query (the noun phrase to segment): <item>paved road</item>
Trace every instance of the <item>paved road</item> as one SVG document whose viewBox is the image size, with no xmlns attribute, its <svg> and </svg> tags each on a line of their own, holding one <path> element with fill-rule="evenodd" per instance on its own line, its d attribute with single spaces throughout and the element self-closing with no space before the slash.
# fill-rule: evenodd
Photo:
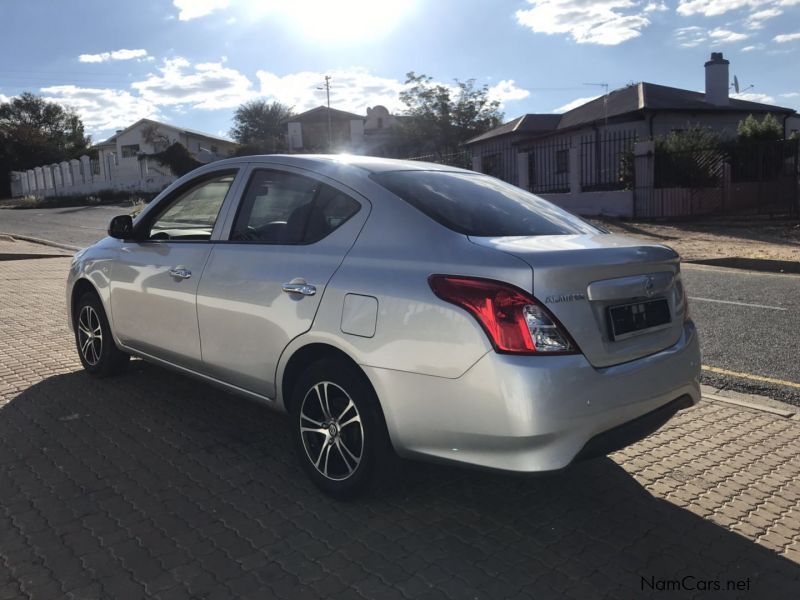
<svg viewBox="0 0 800 600">
<path fill-rule="evenodd" d="M 0 233 L 6 233 L 30 236 L 77 247 L 84 247 L 105 236 L 108 225 L 113 216 L 130 212 L 128 205 L 120 205 L 107 206 L 75 207 L 36 209 L 0 209 Z"/>
<path fill-rule="evenodd" d="M 800 384 L 800 356 L 797 351 L 800 335 L 800 276 L 767 274 L 745 271 L 684 265 L 683 271 L 690 300 L 690 312 L 700 332 L 703 364 L 732 371 L 758 375 Z M 800 389 L 739 378 L 725 378 L 706 372 L 704 377 L 715 382 L 726 380 L 734 388 L 779 397 L 800 406 Z"/>
<path fill-rule="evenodd" d="M 714 269 L 684 264 L 687 287 L 692 298 L 691 311 L 701 333 L 701 343 L 705 364 L 731 371 L 753 374 L 800 383 L 800 363 L 796 350 L 800 334 L 800 277 L 769 275 L 730 269 Z M 82 247 L 103 236 L 111 217 L 126 212 L 127 206 L 114 206 L 19 210 L 0 210 L 0 232 L 23 234 Z M 763 393 L 800 405 L 800 389 L 782 386 L 705 372 L 703 377 L 707 382 L 748 392 Z"/>
<path fill-rule="evenodd" d="M 796 599 L 800 583 L 800 463 L 796 450 L 800 421 L 709 400 L 679 415 L 662 430 L 624 451 L 548 477 L 524 478 L 409 463 L 396 474 L 396 487 L 353 503 L 338 503 L 321 496 L 308 481 L 293 456 L 285 419 L 260 405 L 231 396 L 187 377 L 134 360 L 126 375 L 99 381 L 81 371 L 61 303 L 68 258 L 0 261 L 0 598 L 66 599 L 262 599 L 269 598 L 356 600 L 511 599 L 749 598 Z M 697 586 L 706 580 L 722 587 L 717 594 Z"/>
</svg>

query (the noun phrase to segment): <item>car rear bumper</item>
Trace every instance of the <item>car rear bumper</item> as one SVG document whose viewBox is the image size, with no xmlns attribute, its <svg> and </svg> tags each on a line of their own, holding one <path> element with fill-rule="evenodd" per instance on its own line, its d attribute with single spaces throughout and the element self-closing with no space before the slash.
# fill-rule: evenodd
<svg viewBox="0 0 800 600">
<path fill-rule="evenodd" d="M 450 461 L 515 472 L 535 472 L 561 469 L 577 459 L 612 451 L 641 439 L 662 425 L 677 411 L 699 401 L 700 352 L 696 331 L 692 323 L 687 323 L 679 341 L 673 346 L 655 354 L 623 364 L 601 369 L 593 368 L 582 355 L 541 357 L 519 356 L 487 353 L 459 378 L 449 379 L 363 366 L 380 398 L 392 441 L 398 454 Z"/>
</svg>

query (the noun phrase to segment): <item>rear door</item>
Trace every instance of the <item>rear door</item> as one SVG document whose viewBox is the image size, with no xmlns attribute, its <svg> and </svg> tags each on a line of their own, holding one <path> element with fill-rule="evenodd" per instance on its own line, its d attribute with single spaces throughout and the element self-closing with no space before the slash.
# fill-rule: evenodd
<svg viewBox="0 0 800 600">
<path fill-rule="evenodd" d="M 274 377 L 280 355 L 291 340 L 310 328 L 328 282 L 355 241 L 369 213 L 369 203 L 335 182 L 311 174 L 303 170 L 286 167 L 263 168 L 254 166 L 234 218 L 222 240 L 214 245 L 196 295 L 204 371 L 233 385 L 270 397 L 275 395 Z"/>
</svg>

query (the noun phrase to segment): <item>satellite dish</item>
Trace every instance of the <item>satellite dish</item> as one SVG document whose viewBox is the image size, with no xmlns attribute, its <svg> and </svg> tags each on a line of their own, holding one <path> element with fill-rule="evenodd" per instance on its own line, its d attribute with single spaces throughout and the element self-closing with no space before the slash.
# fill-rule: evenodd
<svg viewBox="0 0 800 600">
<path fill-rule="evenodd" d="M 738 79 L 736 75 L 734 75 L 734 88 L 736 93 L 738 94 L 740 91 L 739 83 Z"/>
</svg>

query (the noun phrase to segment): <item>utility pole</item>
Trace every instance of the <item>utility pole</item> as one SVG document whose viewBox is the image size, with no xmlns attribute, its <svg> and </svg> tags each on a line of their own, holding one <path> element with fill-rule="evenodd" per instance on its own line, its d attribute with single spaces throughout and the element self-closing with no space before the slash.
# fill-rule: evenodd
<svg viewBox="0 0 800 600">
<path fill-rule="evenodd" d="M 327 101 L 327 107 L 328 111 L 327 115 L 328 129 L 328 151 L 330 151 L 332 147 L 332 128 L 330 106 L 330 83 L 331 77 L 327 75 L 324 78 L 325 81 L 322 87 L 318 87 L 319 90 L 325 89 L 326 93 Z"/>
</svg>

